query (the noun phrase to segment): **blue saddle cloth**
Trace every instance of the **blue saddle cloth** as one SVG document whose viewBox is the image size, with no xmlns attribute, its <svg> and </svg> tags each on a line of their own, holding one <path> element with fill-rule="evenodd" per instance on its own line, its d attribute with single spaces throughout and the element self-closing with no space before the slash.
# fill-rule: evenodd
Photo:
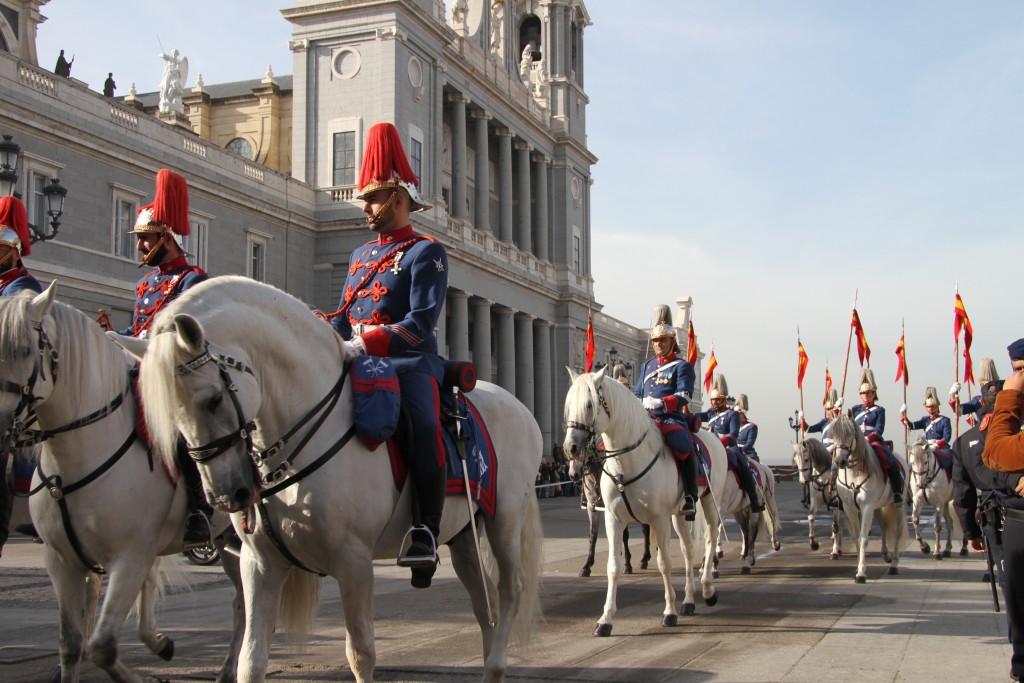
<svg viewBox="0 0 1024 683">
<path fill-rule="evenodd" d="M 947 448 L 938 448 L 933 450 L 938 466 L 950 477 L 952 477 L 953 455 L 952 451 Z"/>
<path fill-rule="evenodd" d="M 471 495 L 488 519 L 493 519 L 496 507 L 497 477 L 497 461 L 495 451 L 486 424 L 473 403 L 464 394 L 458 393 L 457 415 L 465 419 L 461 419 L 461 428 L 465 451 L 470 491 Z M 446 449 L 447 471 L 447 495 L 465 495 L 466 487 L 463 466 L 452 429 L 447 427 L 443 432 Z M 455 401 L 453 394 L 446 394 L 441 398 L 450 412 Z"/>
</svg>

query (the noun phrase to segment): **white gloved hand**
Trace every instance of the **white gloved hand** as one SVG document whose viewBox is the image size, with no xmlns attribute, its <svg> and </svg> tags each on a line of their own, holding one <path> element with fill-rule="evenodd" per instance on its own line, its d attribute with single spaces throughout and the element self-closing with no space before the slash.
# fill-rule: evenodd
<svg viewBox="0 0 1024 683">
<path fill-rule="evenodd" d="M 953 397 L 958 394 L 961 388 L 961 384 L 958 382 L 954 382 L 950 389 L 949 394 L 952 398 Z"/>
<path fill-rule="evenodd" d="M 840 397 L 836 402 L 833 409 L 837 410 L 841 409 L 844 401 L 842 397 Z"/>
<path fill-rule="evenodd" d="M 904 402 L 904 404 L 902 404 L 899 411 L 902 415 L 906 415 L 907 411 L 907 406 Z"/>
<path fill-rule="evenodd" d="M 344 361 L 347 363 L 352 361 L 359 356 L 366 353 L 365 345 L 359 336 L 356 336 L 352 341 L 343 341 L 344 355 Z"/>
<path fill-rule="evenodd" d="M 649 396 L 644 398 L 642 403 L 644 408 L 648 410 L 655 410 L 660 409 L 664 407 L 664 401 L 660 399 Z"/>
</svg>

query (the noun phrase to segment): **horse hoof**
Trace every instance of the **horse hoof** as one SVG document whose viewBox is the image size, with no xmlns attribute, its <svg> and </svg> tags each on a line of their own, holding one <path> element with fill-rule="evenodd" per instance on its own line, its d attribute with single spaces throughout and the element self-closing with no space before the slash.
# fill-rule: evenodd
<svg viewBox="0 0 1024 683">
<path fill-rule="evenodd" d="M 716 605 L 718 601 L 718 596 L 717 591 L 710 597 L 704 599 L 705 604 L 712 607 Z"/>
<path fill-rule="evenodd" d="M 932 558 L 937 561 L 941 561 L 943 559 L 943 555 L 939 553 L 935 553 Z"/>
<path fill-rule="evenodd" d="M 951 552 L 949 549 L 945 549 L 942 553 L 942 556 L 946 558 L 950 558 L 951 556 Z"/>
<path fill-rule="evenodd" d="M 715 568 L 712 572 L 712 577 L 716 579 L 719 578 L 719 571 L 716 569 Z"/>
<path fill-rule="evenodd" d="M 692 603 L 686 603 L 682 605 L 682 612 L 684 616 L 693 616 L 695 613 L 695 605 Z"/>
<path fill-rule="evenodd" d="M 893 560 L 893 555 L 890 553 L 883 553 L 882 558 L 883 556 L 883 560 L 887 563 L 891 563 Z"/>
<path fill-rule="evenodd" d="M 157 654 L 162 660 L 169 661 L 173 658 L 174 652 L 174 640 L 160 634 L 159 639 L 163 641 L 163 645 Z"/>
<path fill-rule="evenodd" d="M 779 542 L 774 542 L 773 545 L 773 550 L 776 551 L 780 551 L 781 549 L 781 543 Z"/>
<path fill-rule="evenodd" d="M 888 572 L 889 575 L 898 575 L 898 567 L 892 566 L 893 567 L 889 567 Z"/>
<path fill-rule="evenodd" d="M 960 556 L 964 557 L 968 555 L 968 551 L 966 547 L 960 549 L 959 554 Z"/>
<path fill-rule="evenodd" d="M 717 558 L 721 559 L 722 558 L 724 557 L 724 551 L 720 549 L 717 552 Z"/>
<path fill-rule="evenodd" d="M 631 566 L 627 565 L 624 569 L 624 573 L 627 574 L 633 574 L 633 569 Z"/>
<path fill-rule="evenodd" d="M 840 558 L 840 554 L 835 552 L 834 552 L 830 554 L 830 559 L 833 560 L 837 560 Z"/>
<path fill-rule="evenodd" d="M 678 616 L 675 614 L 668 614 L 663 616 L 662 626 L 667 627 L 673 627 L 677 626 L 678 622 Z"/>
<path fill-rule="evenodd" d="M 751 573 L 751 569 L 750 566 L 744 565 L 741 569 L 741 574 L 745 575 L 749 575 Z"/>
<path fill-rule="evenodd" d="M 640 569 L 644 570 L 648 569 L 648 562 L 646 561 L 642 561 L 640 565 Z M 967 554 L 965 550 L 963 554 Z"/>
<path fill-rule="evenodd" d="M 591 576 L 591 572 L 590 568 L 584 567 L 579 573 L 579 577 L 589 577 Z"/>
<path fill-rule="evenodd" d="M 930 545 L 926 544 L 921 544 L 920 549 L 922 554 L 925 555 L 929 554 L 931 550 Z"/>
<path fill-rule="evenodd" d="M 607 637 L 611 635 L 612 631 L 612 624 L 608 623 L 606 624 L 598 624 L 598 625 L 593 634 L 596 637 Z"/>
<path fill-rule="evenodd" d="M 866 582 L 866 577 L 864 576 L 856 576 L 855 578 L 855 582 L 859 584 L 865 584 Z"/>
<path fill-rule="evenodd" d="M 810 550 L 815 551 L 819 550 L 819 543 L 816 541 L 812 540 L 810 543 Z"/>
</svg>

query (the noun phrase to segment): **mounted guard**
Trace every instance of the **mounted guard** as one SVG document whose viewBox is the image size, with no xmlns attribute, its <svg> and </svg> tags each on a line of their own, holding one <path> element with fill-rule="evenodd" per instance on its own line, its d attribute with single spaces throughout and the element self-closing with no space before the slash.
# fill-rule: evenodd
<svg viewBox="0 0 1024 683">
<path fill-rule="evenodd" d="M 712 386 L 709 397 L 712 408 L 696 415 L 705 423 L 704 427 L 717 435 L 725 446 L 729 465 L 739 477 L 740 485 L 750 501 L 751 512 L 757 513 L 764 511 L 764 505 L 759 496 L 757 486 L 752 473 L 749 462 L 737 446 L 741 420 L 739 413 L 726 404 L 729 393 L 726 379 L 724 375 L 717 373 L 713 375 Z"/>
<path fill-rule="evenodd" d="M 931 442 L 934 447 L 944 450 L 949 450 L 952 437 L 952 430 L 949 418 L 940 414 L 940 405 L 936 388 L 927 386 L 924 404 L 927 414 L 918 420 L 908 420 L 906 406 L 901 406 L 901 421 L 911 430 L 923 430 L 925 439 Z"/>
<path fill-rule="evenodd" d="M 833 388 L 829 390 L 828 396 L 824 404 L 825 417 L 821 420 L 812 425 L 808 425 L 801 414 L 801 424 L 804 430 L 808 433 L 820 433 L 822 442 L 830 452 L 832 451 L 834 443 L 831 435 L 831 428 L 840 411 L 841 405 L 837 390 Z"/>
<path fill-rule="evenodd" d="M 885 408 L 877 404 L 877 386 L 872 370 L 868 368 L 862 370 L 859 391 L 863 404 L 852 407 L 851 412 L 854 422 L 862 431 L 877 453 L 892 488 L 895 505 L 901 506 L 903 502 L 902 494 L 905 485 L 903 472 L 894 455 L 892 441 L 884 441 Z"/>
<path fill-rule="evenodd" d="M 634 392 L 657 425 L 674 456 L 683 481 L 684 495 L 679 512 L 687 521 L 694 520 L 698 493 L 698 465 L 691 436 L 691 419 L 684 412 L 692 397 L 695 375 L 694 367 L 681 356 L 676 331 L 671 322 L 671 313 L 668 305 L 660 305 L 655 308 L 654 323 L 650 335 L 655 355 L 644 362 Z"/>
<path fill-rule="evenodd" d="M 736 403 L 734 407 L 740 418 L 740 425 L 737 442 L 740 450 L 747 458 L 760 462 L 755 446 L 758 435 L 758 429 L 757 425 L 747 419 L 747 412 L 749 408 L 748 398 L 746 394 L 740 393 L 737 397 Z"/>
<path fill-rule="evenodd" d="M 952 385 L 949 395 L 949 404 L 955 415 L 968 415 L 970 421 L 980 411 L 983 404 L 981 393 L 962 403 L 958 403 L 958 395 L 962 385 L 957 381 Z M 979 389 L 992 382 L 999 381 L 1000 378 L 993 359 L 989 358 L 984 358 L 979 361 L 977 378 Z"/>
</svg>

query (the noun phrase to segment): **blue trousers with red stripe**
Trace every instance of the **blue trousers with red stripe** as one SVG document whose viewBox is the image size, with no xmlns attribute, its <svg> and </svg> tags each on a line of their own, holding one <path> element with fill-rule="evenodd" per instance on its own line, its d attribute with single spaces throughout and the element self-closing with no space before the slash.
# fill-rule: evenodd
<svg viewBox="0 0 1024 683">
<path fill-rule="evenodd" d="M 391 359 L 395 367 L 404 406 L 408 410 L 412 425 L 413 452 L 407 454 L 413 474 L 431 474 L 445 466 L 445 454 L 441 429 L 439 388 L 443 375 L 443 364 L 439 356 L 428 354 L 417 354 L 413 356 Z"/>
<path fill-rule="evenodd" d="M 666 443 L 673 451 L 677 460 L 684 461 L 689 457 L 692 451 L 692 439 L 688 425 L 682 423 L 672 418 L 665 417 L 657 420 L 658 427 L 661 432 Z"/>
</svg>

